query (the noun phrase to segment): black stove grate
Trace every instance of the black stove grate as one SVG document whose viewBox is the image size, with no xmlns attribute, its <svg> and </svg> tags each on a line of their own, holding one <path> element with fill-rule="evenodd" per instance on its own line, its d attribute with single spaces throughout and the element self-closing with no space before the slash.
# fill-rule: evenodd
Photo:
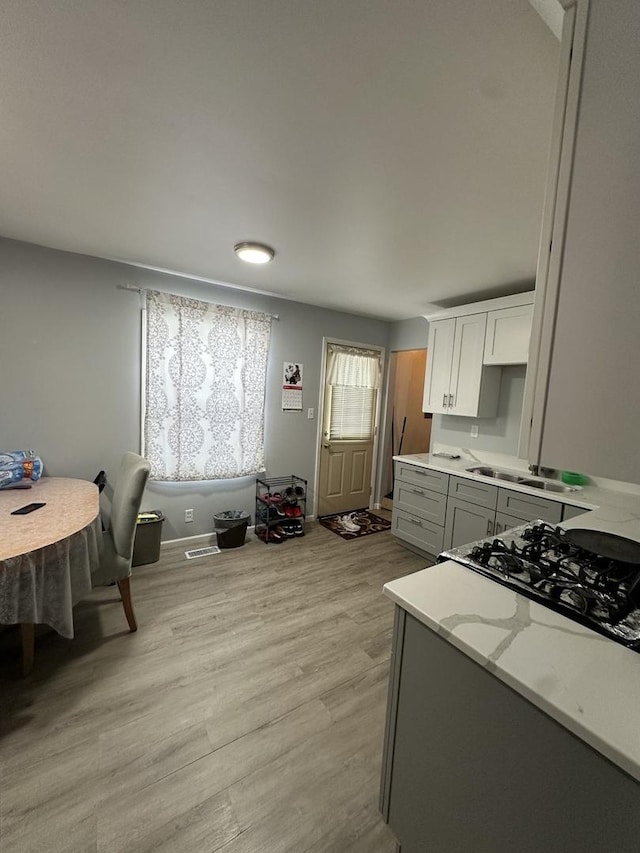
<svg viewBox="0 0 640 853">
<path fill-rule="evenodd" d="M 492 538 L 441 553 L 438 561 L 454 560 L 628 647 L 640 652 L 640 565 L 625 563 L 595 554 L 571 542 L 563 530 L 540 521 L 515 528 L 499 538 Z"/>
</svg>

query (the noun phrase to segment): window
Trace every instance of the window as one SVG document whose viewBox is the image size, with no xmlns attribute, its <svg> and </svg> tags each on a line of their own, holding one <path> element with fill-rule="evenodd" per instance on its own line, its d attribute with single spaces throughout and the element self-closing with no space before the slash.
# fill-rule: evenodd
<svg viewBox="0 0 640 853">
<path fill-rule="evenodd" d="M 373 436 L 376 397 L 380 378 L 380 357 L 379 353 L 334 345 L 329 345 L 328 358 L 327 381 L 330 389 L 328 434 L 329 440 L 370 440 Z"/>
<path fill-rule="evenodd" d="M 145 394 L 143 417 L 143 451 L 151 466 L 151 479 L 165 481 L 185 481 L 236 478 L 264 470 L 264 408 L 267 363 L 272 319 L 270 315 L 227 307 L 156 291 L 146 291 Z"/>
</svg>

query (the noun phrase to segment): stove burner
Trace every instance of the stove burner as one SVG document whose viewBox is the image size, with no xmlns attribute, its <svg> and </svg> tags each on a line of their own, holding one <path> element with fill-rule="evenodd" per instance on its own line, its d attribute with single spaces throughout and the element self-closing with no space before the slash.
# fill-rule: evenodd
<svg viewBox="0 0 640 853">
<path fill-rule="evenodd" d="M 439 559 L 454 559 L 567 615 L 624 644 L 640 650 L 640 566 L 611 559 L 588 551 L 572 542 L 561 528 L 541 522 L 515 528 L 503 537 L 482 541 L 473 545 L 443 553 Z"/>
</svg>

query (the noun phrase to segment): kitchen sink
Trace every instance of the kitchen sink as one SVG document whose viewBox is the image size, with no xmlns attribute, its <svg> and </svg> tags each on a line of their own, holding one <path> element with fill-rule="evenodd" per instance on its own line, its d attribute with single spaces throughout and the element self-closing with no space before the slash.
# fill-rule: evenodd
<svg viewBox="0 0 640 853">
<path fill-rule="evenodd" d="M 511 482 L 520 483 L 525 478 L 519 475 L 513 474 L 495 469 L 485 466 L 476 466 L 478 467 L 467 468 L 465 471 L 487 477 Z"/>
<path fill-rule="evenodd" d="M 497 469 L 487 466 L 476 466 L 465 469 L 467 472 L 494 479 L 513 483 L 545 491 L 560 493 L 567 493 L 581 490 L 580 487 L 566 485 L 553 481 L 532 478 L 522 475 L 515 474 Z"/>
</svg>

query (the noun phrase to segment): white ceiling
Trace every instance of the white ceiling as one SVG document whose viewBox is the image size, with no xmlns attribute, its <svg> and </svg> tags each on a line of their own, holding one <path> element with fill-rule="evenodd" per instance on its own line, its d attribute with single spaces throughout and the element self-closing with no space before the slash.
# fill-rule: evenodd
<svg viewBox="0 0 640 853">
<path fill-rule="evenodd" d="M 417 316 L 434 304 L 523 289 L 533 281 L 556 77 L 558 42 L 526 0 L 128 0 L 3 0 L 0 10 L 0 235 L 92 255 L 126 260 L 253 288 L 302 301 L 393 320 Z M 277 257 L 268 267 L 252 268 L 234 258 L 233 244 L 250 238 L 274 245 Z"/>
</svg>

